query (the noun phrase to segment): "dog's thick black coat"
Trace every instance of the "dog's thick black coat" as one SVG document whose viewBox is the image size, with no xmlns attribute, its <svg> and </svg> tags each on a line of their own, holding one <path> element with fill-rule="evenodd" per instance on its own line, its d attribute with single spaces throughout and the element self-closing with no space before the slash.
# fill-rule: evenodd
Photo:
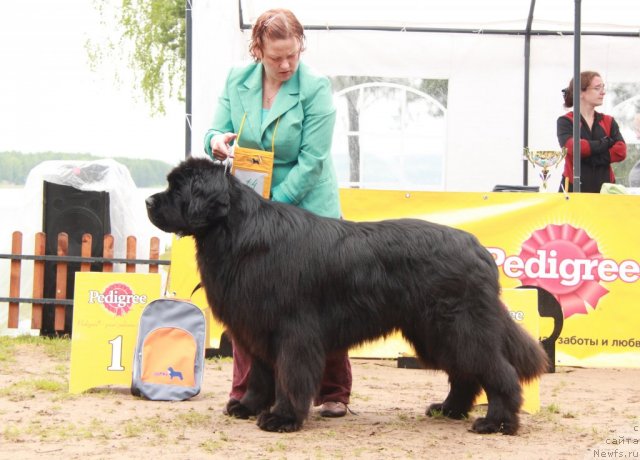
<svg viewBox="0 0 640 460">
<path fill-rule="evenodd" d="M 270 431 L 296 431 L 302 426 L 320 382 L 327 353 L 375 339 L 397 330 L 412 344 L 425 367 L 447 371 L 451 389 L 444 402 L 427 407 L 428 416 L 439 412 L 456 419 L 466 417 L 482 388 L 489 398 L 486 417 L 476 419 L 472 427 L 475 432 L 515 434 L 519 425 L 518 414 L 522 401 L 520 381 L 527 381 L 543 373 L 548 363 L 542 347 L 512 320 L 501 301 L 497 267 L 490 253 L 470 233 L 414 218 L 363 223 L 321 217 L 293 206 L 265 200 L 208 159 L 187 159 L 168 174 L 168 190 L 149 197 L 146 202 L 151 223 L 164 231 L 194 237 L 201 280 L 214 313 L 253 360 L 248 389 L 241 401 L 228 404 L 228 414 L 243 418 L 258 414 L 258 427 Z"/>
</svg>

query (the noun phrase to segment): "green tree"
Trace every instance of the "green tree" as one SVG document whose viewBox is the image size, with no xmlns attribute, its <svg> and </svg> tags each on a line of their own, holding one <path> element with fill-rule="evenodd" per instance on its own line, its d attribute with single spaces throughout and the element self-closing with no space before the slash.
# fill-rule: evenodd
<svg viewBox="0 0 640 460">
<path fill-rule="evenodd" d="M 114 1 L 93 0 L 94 6 L 99 13 L 108 36 L 105 42 L 88 41 L 87 46 L 90 62 L 94 69 L 108 60 L 116 59 L 122 62 L 134 73 L 134 90 L 142 94 L 153 115 L 166 113 L 165 102 L 170 98 L 184 99 L 186 63 L 186 28 L 185 11 L 187 0 L 122 0 L 118 6 Z M 115 69 L 115 79 L 120 81 L 120 73 Z"/>
</svg>

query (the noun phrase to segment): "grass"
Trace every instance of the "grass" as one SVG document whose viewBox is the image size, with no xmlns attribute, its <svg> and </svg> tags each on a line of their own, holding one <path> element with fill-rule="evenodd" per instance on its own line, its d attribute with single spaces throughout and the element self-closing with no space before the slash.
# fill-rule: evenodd
<svg viewBox="0 0 640 460">
<path fill-rule="evenodd" d="M 35 376 L 19 380 L 0 388 L 0 397 L 6 398 L 10 401 L 26 401 L 35 398 L 38 392 L 49 393 L 51 402 L 71 397 L 67 393 L 68 384 L 67 379 L 68 367 L 67 363 L 70 355 L 71 341 L 67 338 L 55 338 L 25 335 L 16 337 L 0 336 L 0 362 L 5 366 L 16 364 L 16 352 L 21 347 L 27 347 L 34 348 L 36 353 L 43 354 L 47 359 L 56 363 L 54 372 L 46 376 Z"/>
<path fill-rule="evenodd" d="M 286 452 L 287 448 L 286 443 L 280 440 L 274 443 L 267 446 L 266 449 L 267 452 Z"/>
<path fill-rule="evenodd" d="M 363 394 L 357 391 L 352 391 L 351 395 L 351 399 L 365 402 L 370 400 L 371 398 L 370 396 Z"/>
<path fill-rule="evenodd" d="M 254 422 L 221 416 L 221 404 L 225 401 L 228 375 L 219 372 L 222 367 L 229 372 L 230 358 L 207 360 L 209 376 L 214 381 L 223 383 L 201 394 L 201 401 L 173 403 L 142 401 L 122 392 L 105 389 L 70 395 L 67 388 L 71 340 L 65 338 L 27 337 L 10 338 L 0 337 L 0 370 L 0 437 L 3 452 L 17 453 L 39 443 L 41 452 L 71 451 L 78 458 L 93 452 L 114 451 L 127 458 L 140 458 L 140 451 L 157 452 L 168 445 L 179 458 L 225 457 L 236 458 L 255 458 L 258 452 L 264 458 L 285 458 L 299 454 L 301 458 L 422 458 L 425 451 L 450 456 L 453 443 L 462 459 L 477 448 L 499 449 L 503 444 L 538 442 L 539 432 L 562 434 L 558 439 L 574 439 L 579 447 L 601 441 L 610 431 L 611 422 L 594 426 L 583 419 L 587 411 L 583 405 L 569 406 L 561 397 L 573 387 L 561 381 L 550 389 L 553 395 L 543 400 L 545 404 L 536 415 L 524 415 L 522 435 L 514 437 L 490 436 L 467 437 L 464 431 L 470 427 L 470 421 L 451 421 L 439 413 L 427 418 L 422 411 L 404 410 L 386 403 L 383 408 L 377 407 L 377 398 L 395 396 L 393 390 L 378 397 L 356 391 L 353 395 L 361 416 L 351 414 L 343 420 L 322 419 L 314 411 L 302 432 L 290 434 L 265 433 L 258 430 Z M 633 405 L 617 417 L 627 425 L 636 426 L 639 420 Z M 14 375 L 4 372 L 23 360 L 28 360 L 32 367 Z M 374 378 L 356 379 L 357 385 L 378 385 L 379 373 Z M 478 406 L 470 414 L 471 419 L 486 415 L 486 406 Z M 394 371 L 381 368 L 380 373 Z M 600 407 L 595 402 L 593 413 Z"/>
<path fill-rule="evenodd" d="M 30 345 L 35 346 L 48 357 L 57 360 L 66 360 L 70 357 L 71 341 L 68 337 L 60 338 L 56 338 L 37 336 L 21 335 L 23 336 L 13 337 L 0 336 L 0 362 L 4 362 L 8 363 L 13 362 L 16 348 L 22 345 Z"/>
<path fill-rule="evenodd" d="M 560 381 L 553 387 L 552 391 L 552 395 L 553 397 L 557 397 L 559 393 L 560 393 L 566 388 L 567 384 L 567 382 L 565 381 Z"/>
<path fill-rule="evenodd" d="M 221 371 L 222 369 L 222 363 L 228 363 L 232 362 L 232 357 L 225 357 L 215 356 L 210 358 L 206 358 L 206 362 L 215 364 L 215 368 L 213 369 Z"/>
<path fill-rule="evenodd" d="M 550 404 L 550 405 L 543 407 L 543 410 L 551 414 L 558 414 L 561 412 L 559 406 L 558 406 L 554 403 Z"/>
<path fill-rule="evenodd" d="M 137 417 L 121 422 L 93 417 L 86 423 L 75 423 L 64 420 L 56 420 L 55 423 L 50 423 L 52 417 L 59 418 L 53 413 L 41 413 L 41 417 L 7 424 L 0 434 L 0 438 L 12 442 L 24 442 L 28 439 L 36 439 L 41 442 L 46 441 L 83 440 L 100 439 L 107 440 L 115 438 L 133 439 L 139 439 L 144 442 L 166 442 L 170 443 L 174 440 L 188 440 L 187 431 L 193 429 L 208 429 L 211 422 L 210 417 L 205 414 L 194 411 L 190 411 L 186 413 L 180 413 L 173 417 L 165 417 L 157 415 L 147 418 Z M 215 451 L 216 447 L 212 444 L 213 440 L 207 440 L 206 444 L 202 446 L 205 451 Z M 228 440 L 225 434 L 221 434 L 218 442 L 224 442 Z"/>
</svg>

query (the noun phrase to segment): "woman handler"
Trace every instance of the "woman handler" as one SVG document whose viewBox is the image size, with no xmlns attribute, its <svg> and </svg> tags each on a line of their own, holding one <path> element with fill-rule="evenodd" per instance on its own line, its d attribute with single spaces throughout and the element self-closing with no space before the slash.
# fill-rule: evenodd
<svg viewBox="0 0 640 460">
<path fill-rule="evenodd" d="M 337 180 L 331 157 L 332 136 L 335 123 L 335 111 L 329 79 L 315 73 L 299 60 L 304 47 L 304 29 L 293 13 L 285 9 L 273 9 L 261 14 L 253 27 L 249 51 L 255 62 L 243 68 L 235 68 L 230 71 L 215 114 L 211 129 L 205 134 L 205 150 L 213 159 L 224 160 L 230 154 L 230 144 L 235 141 L 239 146 L 259 150 L 274 150 L 274 162 L 271 192 L 272 200 L 297 206 L 326 217 L 340 218 L 340 207 Z M 347 349 L 327 356 L 324 374 L 315 405 L 322 405 L 320 415 L 328 417 L 340 417 L 346 414 L 351 390 L 352 378 Z M 246 391 L 251 364 L 250 357 L 234 343 L 234 361 L 232 389 L 227 407 L 241 399 Z"/>
</svg>

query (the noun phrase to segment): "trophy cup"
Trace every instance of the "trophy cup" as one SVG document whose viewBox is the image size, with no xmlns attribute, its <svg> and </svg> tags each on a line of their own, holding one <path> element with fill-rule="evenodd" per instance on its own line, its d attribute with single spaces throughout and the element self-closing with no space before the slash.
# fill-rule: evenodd
<svg viewBox="0 0 640 460">
<path fill-rule="evenodd" d="M 551 150 L 532 150 L 525 146 L 524 151 L 524 157 L 535 166 L 541 167 L 540 175 L 542 182 L 543 191 L 546 191 L 549 172 L 551 168 L 555 166 L 563 160 L 567 153 L 567 149 L 563 147 L 562 150 L 557 151 Z"/>
</svg>

